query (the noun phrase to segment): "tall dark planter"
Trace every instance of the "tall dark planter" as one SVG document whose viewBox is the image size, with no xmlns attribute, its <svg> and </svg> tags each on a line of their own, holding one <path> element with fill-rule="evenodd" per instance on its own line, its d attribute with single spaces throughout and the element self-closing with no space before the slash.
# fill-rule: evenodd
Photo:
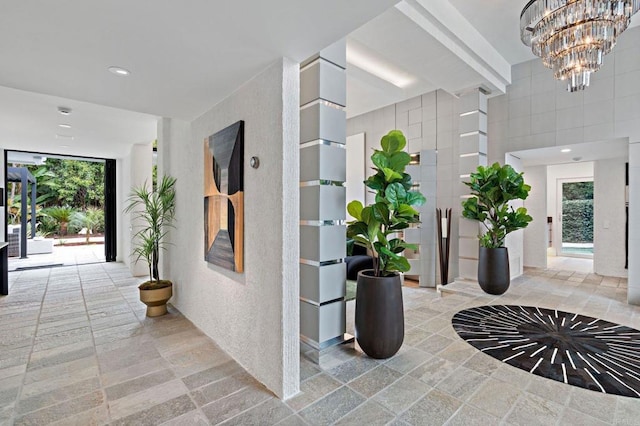
<svg viewBox="0 0 640 426">
<path fill-rule="evenodd" d="M 374 270 L 365 270 L 358 273 L 356 297 L 355 318 L 355 334 L 359 345 L 366 354 L 373 358 L 382 359 L 391 357 L 399 350 L 402 345 L 404 337 L 404 322 L 401 280 L 398 274 L 386 277 L 374 277 Z"/>
<path fill-rule="evenodd" d="M 510 275 L 508 251 L 506 247 L 494 248 L 490 248 L 480 247 L 478 270 L 478 282 L 483 291 L 489 294 L 496 295 L 500 295 L 506 292 L 510 284 Z"/>
</svg>

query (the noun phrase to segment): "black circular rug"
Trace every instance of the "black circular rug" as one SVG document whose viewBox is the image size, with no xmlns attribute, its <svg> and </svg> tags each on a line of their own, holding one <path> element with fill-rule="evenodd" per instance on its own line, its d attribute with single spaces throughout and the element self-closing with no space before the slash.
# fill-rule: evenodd
<svg viewBox="0 0 640 426">
<path fill-rule="evenodd" d="M 621 325 L 582 315 L 535 307 L 508 305 L 489 305 L 463 310 L 455 314 L 452 320 L 453 327 L 460 337 L 479 350 L 499 360 L 536 375 L 595 391 L 611 394 L 640 398 L 640 331 Z"/>
</svg>

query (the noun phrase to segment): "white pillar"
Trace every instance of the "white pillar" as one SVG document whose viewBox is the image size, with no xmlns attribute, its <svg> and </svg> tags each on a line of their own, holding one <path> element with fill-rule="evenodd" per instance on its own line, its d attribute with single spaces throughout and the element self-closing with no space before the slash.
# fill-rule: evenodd
<svg viewBox="0 0 640 426">
<path fill-rule="evenodd" d="M 638 305 L 640 305 L 640 140 L 629 144 L 629 238 L 628 281 L 628 303 Z"/>
<path fill-rule="evenodd" d="M 461 201 L 469 196 L 470 192 L 468 187 L 462 182 L 468 182 L 470 174 L 476 170 L 479 165 L 487 166 L 487 97 L 482 89 L 476 89 L 460 96 L 459 141 L 459 177 L 460 197 Z M 464 279 L 477 280 L 478 258 L 478 241 L 479 225 L 477 221 L 460 217 L 459 222 L 459 276 Z"/>
<path fill-rule="evenodd" d="M 302 351 L 318 363 L 324 350 L 349 340 L 351 336 L 345 335 L 346 325 L 345 291 L 346 287 L 346 267 L 343 261 L 346 255 L 346 236 L 345 215 L 346 191 L 343 185 L 346 180 L 346 80 L 346 44 L 344 39 L 318 53 L 301 64 L 300 79 L 300 289 L 300 327 Z"/>
</svg>

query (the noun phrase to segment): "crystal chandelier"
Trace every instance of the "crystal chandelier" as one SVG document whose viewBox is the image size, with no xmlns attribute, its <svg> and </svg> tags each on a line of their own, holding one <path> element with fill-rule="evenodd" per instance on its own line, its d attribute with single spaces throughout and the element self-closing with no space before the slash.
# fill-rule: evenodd
<svg viewBox="0 0 640 426">
<path fill-rule="evenodd" d="M 531 47 L 533 53 L 542 58 L 544 65 L 553 70 L 555 79 L 568 80 L 568 91 L 573 92 L 584 89 L 589 86 L 590 74 L 597 71 L 602 64 L 603 57 L 613 49 L 617 38 L 629 25 L 630 17 L 640 9 L 640 0 L 532 0 L 523 8 L 520 19 L 521 37 L 524 44 Z"/>
</svg>

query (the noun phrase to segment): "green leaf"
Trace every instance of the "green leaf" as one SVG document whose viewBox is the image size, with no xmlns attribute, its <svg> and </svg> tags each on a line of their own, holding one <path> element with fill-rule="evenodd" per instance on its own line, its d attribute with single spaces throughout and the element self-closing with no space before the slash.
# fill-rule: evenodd
<svg viewBox="0 0 640 426">
<path fill-rule="evenodd" d="M 397 209 L 397 213 L 399 216 L 408 217 L 419 216 L 419 212 L 409 205 L 405 204 L 400 204 Z"/>
<path fill-rule="evenodd" d="M 358 222 L 353 222 L 347 226 L 347 237 L 355 239 L 358 235 L 361 235 L 366 236 L 368 233 L 368 228 L 367 224 L 361 221 L 356 221 Z"/>
<path fill-rule="evenodd" d="M 385 192 L 385 196 L 391 205 L 398 207 L 400 203 L 404 201 L 407 195 L 405 190 L 403 186 L 399 183 L 392 183 L 386 188 Z"/>
<path fill-rule="evenodd" d="M 367 236 L 370 242 L 372 242 L 376 240 L 377 235 L 380 228 L 380 223 L 372 219 L 368 224 L 368 231 Z"/>
<path fill-rule="evenodd" d="M 373 205 L 373 214 L 376 220 L 386 225 L 390 223 L 389 216 L 390 212 L 385 202 L 378 202 Z"/>
<path fill-rule="evenodd" d="M 403 150 L 406 145 L 406 139 L 401 131 L 397 130 L 393 130 L 383 137 L 381 141 L 381 145 L 384 151 L 391 154 L 399 151 Z"/>
<path fill-rule="evenodd" d="M 364 181 L 364 183 L 367 187 L 376 191 L 384 189 L 386 182 L 383 174 L 377 174 L 370 176 L 368 179 Z"/>
<path fill-rule="evenodd" d="M 374 165 L 380 170 L 391 167 L 388 155 L 384 152 L 383 151 L 375 150 L 373 156 L 372 154 L 371 159 Z"/>
<path fill-rule="evenodd" d="M 371 221 L 373 217 L 372 207 L 371 206 L 367 206 L 362 209 L 361 213 L 361 217 L 363 222 L 368 225 Z"/>
<path fill-rule="evenodd" d="M 403 257 L 399 257 L 398 259 L 390 259 L 387 265 L 387 270 L 389 271 L 408 272 L 411 268 L 409 263 L 407 259 Z"/>
<path fill-rule="evenodd" d="M 380 229 L 378 232 L 377 239 L 379 243 L 385 246 L 389 245 L 385 235 L 384 234 Z"/>
<path fill-rule="evenodd" d="M 391 182 L 395 180 L 399 180 L 402 179 L 402 175 L 394 170 L 390 168 L 386 168 L 382 169 L 383 173 L 384 173 L 386 182 Z"/>
<path fill-rule="evenodd" d="M 400 151 L 395 153 L 391 155 L 388 161 L 388 167 L 392 168 L 398 172 L 404 171 L 405 167 L 410 163 L 411 159 L 410 155 L 404 151 Z"/>
<path fill-rule="evenodd" d="M 390 231 L 397 231 L 409 228 L 409 224 L 406 222 L 396 222 L 396 223 L 392 225 L 387 229 Z"/>
<path fill-rule="evenodd" d="M 401 258 L 402 257 L 393 252 L 386 247 L 382 245 L 380 245 L 379 248 L 379 252 L 385 255 L 391 259 L 396 260 Z"/>
<path fill-rule="evenodd" d="M 405 203 L 411 206 L 421 206 L 425 204 L 426 203 L 426 199 L 420 192 L 414 191 L 408 191 L 407 194 L 406 198 Z"/>
<path fill-rule="evenodd" d="M 347 207 L 348 213 L 355 219 L 360 221 L 362 216 L 361 216 L 363 208 L 363 206 L 361 202 L 357 200 L 353 200 L 355 201 L 350 202 Z"/>
</svg>

